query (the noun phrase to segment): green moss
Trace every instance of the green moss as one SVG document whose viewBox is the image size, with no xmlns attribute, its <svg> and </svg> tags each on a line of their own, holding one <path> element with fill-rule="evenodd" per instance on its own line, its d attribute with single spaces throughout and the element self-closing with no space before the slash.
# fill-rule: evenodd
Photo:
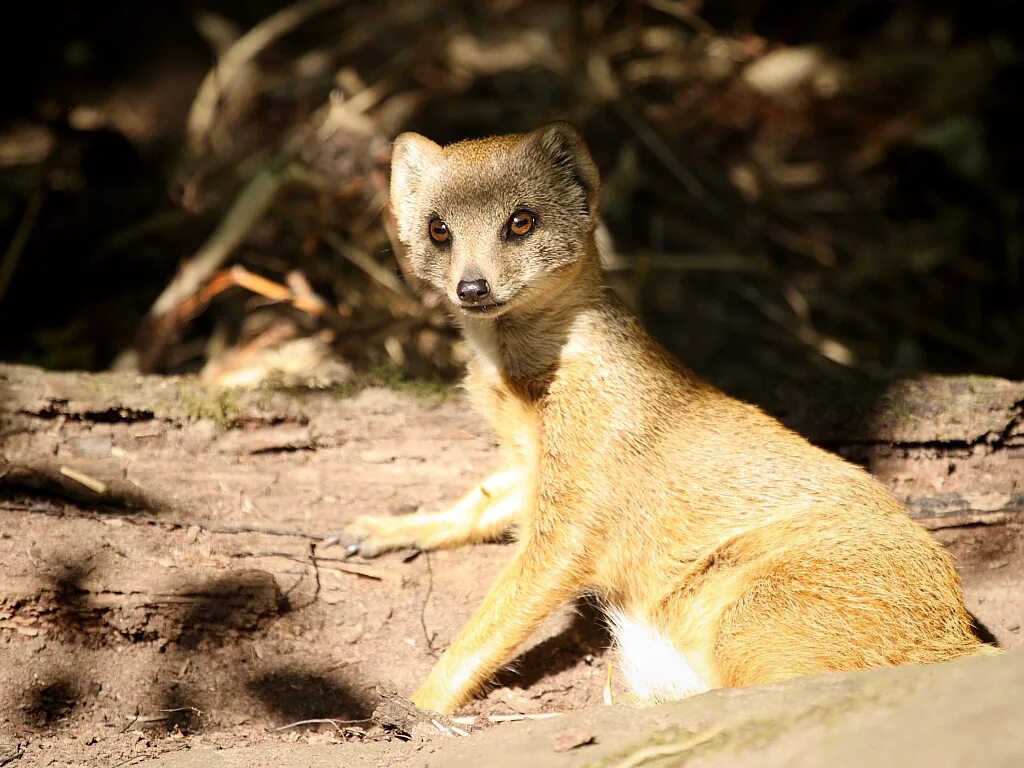
<svg viewBox="0 0 1024 768">
<path fill-rule="evenodd" d="M 229 389 L 221 389 L 213 391 L 183 387 L 180 391 L 181 400 L 187 417 L 192 420 L 208 419 L 213 421 L 219 430 L 226 430 L 237 422 L 242 412 L 242 407 L 233 391 Z"/>
<path fill-rule="evenodd" d="M 423 398 L 445 399 L 454 391 L 452 385 L 439 379 L 414 377 L 398 366 L 385 365 L 376 367 L 368 371 L 353 374 L 352 378 L 334 389 L 333 394 L 339 399 L 349 398 L 370 387 L 381 387 Z"/>
<path fill-rule="evenodd" d="M 83 388 L 87 391 L 96 394 L 102 394 L 112 391 L 113 387 L 109 384 L 107 378 L 100 376 L 89 376 L 83 380 Z"/>
</svg>

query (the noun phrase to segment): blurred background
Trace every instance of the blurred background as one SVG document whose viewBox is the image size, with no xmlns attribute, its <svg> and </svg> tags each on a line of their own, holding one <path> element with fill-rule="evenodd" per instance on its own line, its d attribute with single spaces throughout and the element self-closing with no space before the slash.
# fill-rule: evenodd
<svg viewBox="0 0 1024 768">
<path fill-rule="evenodd" d="M 605 179 L 604 217 L 616 248 L 608 264 L 611 279 L 653 332 L 691 367 L 729 391 L 761 402 L 782 389 L 837 384 L 857 387 L 925 371 L 1024 376 L 1024 11 L 1012 0 L 957 3 L 928 1 L 626 0 L 600 2 L 359 0 L 129 2 L 101 0 L 91 3 L 35 2 L 3 22 L 0 115 L 0 359 L 58 368 L 194 372 L 218 384 L 335 387 L 366 377 L 395 381 L 457 377 L 465 354 L 444 307 L 416 296 L 395 265 L 385 205 L 389 143 L 402 130 L 416 130 L 440 141 L 530 129 L 555 117 L 575 121 L 589 140 Z"/>
</svg>

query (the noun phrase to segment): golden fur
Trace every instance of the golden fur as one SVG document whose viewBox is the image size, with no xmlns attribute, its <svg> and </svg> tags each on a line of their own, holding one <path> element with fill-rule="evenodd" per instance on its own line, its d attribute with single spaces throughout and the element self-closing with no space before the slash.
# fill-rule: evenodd
<svg viewBox="0 0 1024 768">
<path fill-rule="evenodd" d="M 705 687 L 758 684 L 810 673 L 944 660 L 986 649 L 974 638 L 952 560 L 905 511 L 887 490 L 863 470 L 811 444 L 753 406 L 732 399 L 686 370 L 652 339 L 604 284 L 594 239 L 599 199 L 599 175 L 581 138 L 572 126 L 558 122 L 530 133 L 439 146 L 418 135 L 402 134 L 394 145 L 391 196 L 399 234 L 415 276 L 449 298 L 475 354 L 465 384 L 478 410 L 489 418 L 505 449 L 506 466 L 445 513 L 360 518 L 350 530 L 364 555 L 412 545 L 434 549 L 493 538 L 516 524 L 518 551 L 482 604 L 412 698 L 423 709 L 451 712 L 478 691 L 552 610 L 582 592 L 594 593 L 617 615 L 633 617 L 677 652 Z M 485 316 L 462 309 L 454 286 L 466 274 L 486 277 L 500 306 Z M 500 235 L 508 217 L 522 205 L 537 211 L 538 224 L 531 236 L 513 241 Z M 427 236 L 433 216 L 448 223 L 452 241 L 441 248 Z"/>
</svg>

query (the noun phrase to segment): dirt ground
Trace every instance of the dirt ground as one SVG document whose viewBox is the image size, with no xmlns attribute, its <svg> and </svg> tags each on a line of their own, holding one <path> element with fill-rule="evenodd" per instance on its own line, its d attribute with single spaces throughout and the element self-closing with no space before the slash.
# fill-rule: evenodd
<svg viewBox="0 0 1024 768">
<path fill-rule="evenodd" d="M 480 600 L 512 549 L 503 543 L 429 554 L 395 553 L 366 563 L 345 559 L 340 547 L 324 547 L 324 538 L 358 514 L 442 508 L 497 465 L 497 451 L 489 434 L 458 395 L 375 389 L 316 394 L 277 392 L 247 396 L 201 395 L 180 380 L 99 376 L 77 379 L 6 367 L 0 377 L 0 459 L 0 671 L 0 765 L 35 766 L 125 766 L 186 749 L 386 740 L 367 722 L 383 679 L 410 693 Z M 486 696 L 466 707 L 462 715 L 561 712 L 600 704 L 608 670 L 606 635 L 594 610 L 583 602 L 552 618 Z M 1017 515 L 932 527 L 959 559 L 970 609 L 1004 647 L 1021 646 L 1024 598 L 1024 535 Z M 1014 425 L 998 448 L 1020 473 L 1023 464 Z M 419 746 L 395 743 L 379 754 L 408 757 Z M 956 443 L 969 473 L 971 455 L 985 453 Z M 886 481 L 899 488 L 908 470 L 905 464 Z M 928 460 L 953 466 L 935 445 Z M 298 721 L 324 718 L 335 723 L 292 725 Z M 102 496 L 86 486 L 103 481 Z"/>
</svg>

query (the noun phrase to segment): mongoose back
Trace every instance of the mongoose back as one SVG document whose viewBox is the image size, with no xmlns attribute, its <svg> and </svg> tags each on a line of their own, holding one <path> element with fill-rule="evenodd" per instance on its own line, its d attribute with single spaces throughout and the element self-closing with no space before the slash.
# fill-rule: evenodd
<svg viewBox="0 0 1024 768">
<path fill-rule="evenodd" d="M 811 444 L 758 409 L 724 394 L 686 369 L 650 337 L 604 283 L 595 241 L 600 195 L 599 173 L 579 133 L 568 123 L 554 123 L 532 132 L 440 146 L 415 133 L 398 136 L 392 154 L 391 206 L 414 276 L 447 297 L 473 354 L 465 384 L 476 407 L 491 421 L 504 450 L 505 465 L 446 512 L 359 518 L 349 530 L 353 548 L 368 556 L 403 546 L 448 547 L 495 538 L 514 525 L 518 550 L 483 602 L 412 698 L 420 708 L 448 713 L 476 693 L 550 612 L 579 593 L 595 594 L 605 607 L 618 649 L 622 674 L 640 702 L 675 699 L 717 687 L 773 682 L 803 674 L 937 661 L 990 650 L 974 637 L 952 561 L 879 482 L 861 469 Z"/>
</svg>

